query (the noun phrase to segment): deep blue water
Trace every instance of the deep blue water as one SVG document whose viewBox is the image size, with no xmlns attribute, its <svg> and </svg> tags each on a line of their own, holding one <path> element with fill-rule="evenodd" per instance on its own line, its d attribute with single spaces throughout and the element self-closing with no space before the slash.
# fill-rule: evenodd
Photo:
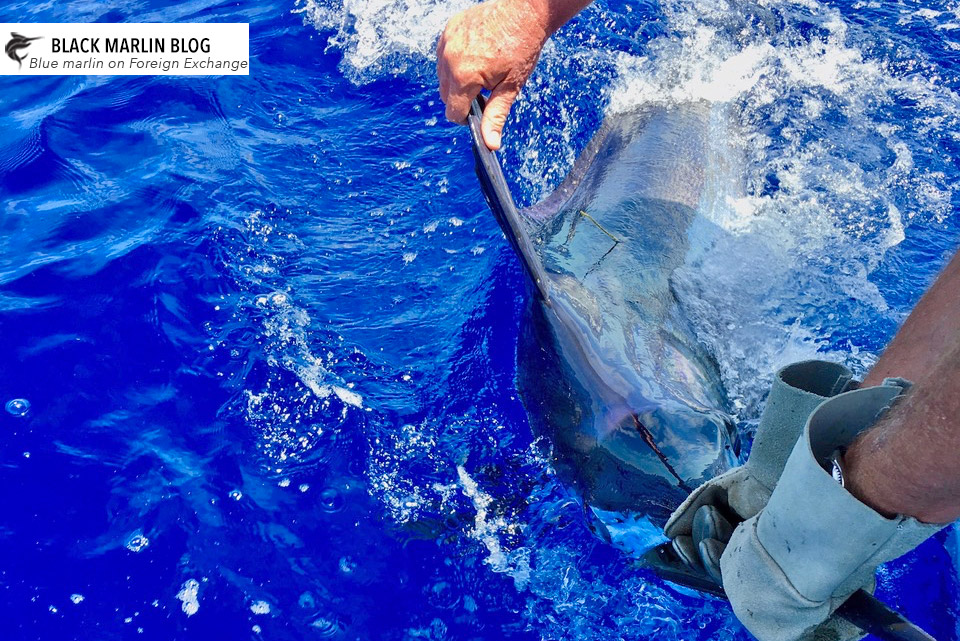
<svg viewBox="0 0 960 641">
<path fill-rule="evenodd" d="M 0 401 L 27 399 L 29 412 L 0 412 L 0 610 L 4 639 L 639 639 L 747 639 L 725 605 L 674 592 L 633 567 L 622 554 L 591 535 L 578 497 L 556 480 L 540 444 L 534 443 L 515 386 L 516 342 L 525 293 L 523 276 L 477 191 L 466 131 L 443 122 L 429 53 L 447 15 L 464 4 L 349 0 L 320 3 L 143 2 L 5 3 L 2 21 L 241 21 L 251 23 L 251 75 L 228 78 L 68 77 L 6 78 L 0 81 L 0 337 Z M 780 364 L 817 354 L 866 369 L 958 243 L 960 14 L 947 3 L 606 3 L 590 8 L 550 45 L 508 128 L 504 158 L 519 201 L 534 202 L 560 180 L 609 107 L 653 100 L 708 99 L 714 107 L 713 197 L 704 214 L 728 233 L 691 256 L 682 302 L 706 347 L 717 357 L 745 434 L 754 424 L 769 375 Z M 958 639 L 956 534 L 949 530 L 883 571 L 878 593 L 942 640 Z"/>
</svg>

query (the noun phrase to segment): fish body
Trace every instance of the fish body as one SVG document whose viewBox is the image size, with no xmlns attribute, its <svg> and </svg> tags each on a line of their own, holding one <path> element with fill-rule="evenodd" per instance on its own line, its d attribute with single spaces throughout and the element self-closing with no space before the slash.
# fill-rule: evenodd
<svg viewBox="0 0 960 641">
<path fill-rule="evenodd" d="M 694 487 L 734 465 L 738 451 L 737 430 L 725 410 L 727 402 L 716 364 L 701 347 L 674 294 L 670 277 L 683 265 L 688 249 L 688 231 L 695 220 L 705 183 L 703 172 L 708 109 L 699 103 L 668 107 L 646 107 L 608 117 L 560 187 L 536 206 L 518 211 L 500 181 L 495 156 L 478 148 L 478 172 L 490 205 L 523 263 L 533 285 L 518 345 L 518 387 L 534 431 L 551 441 L 556 469 L 577 487 L 591 506 L 607 511 L 640 513 L 661 524 Z"/>
</svg>

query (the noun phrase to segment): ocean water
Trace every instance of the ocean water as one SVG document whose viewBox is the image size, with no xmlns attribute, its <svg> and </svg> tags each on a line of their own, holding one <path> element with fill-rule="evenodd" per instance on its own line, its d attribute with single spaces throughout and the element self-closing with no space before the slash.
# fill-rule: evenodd
<svg viewBox="0 0 960 641">
<path fill-rule="evenodd" d="M 3 22 L 249 21 L 252 74 L 233 78 L 11 77 L 0 80 L 0 403 L 0 636 L 5 639 L 748 639 L 724 603 L 674 591 L 633 566 L 622 552 L 591 535 L 582 503 L 554 475 L 543 443 L 534 442 L 516 389 L 516 339 L 526 294 L 522 272 L 481 200 L 465 130 L 445 122 L 434 84 L 433 45 L 447 18 L 470 2 L 429 0 L 302 0 L 226 3 L 137 1 L 124 3 L 4 3 Z M 619 3 L 599 1 L 551 41 L 508 126 L 503 157 L 517 200 L 533 204 L 559 182 L 606 113 L 643 103 L 704 99 L 711 107 L 709 191 L 702 208 L 713 232 L 699 235 L 677 281 L 677 295 L 702 342 L 718 361 L 744 436 L 751 435 L 772 372 L 783 363 L 812 356 L 837 359 L 863 373 L 959 242 L 960 6 L 954 2 L 672 0 Z M 877 593 L 941 640 L 958 639 L 957 543 L 952 528 L 882 570 Z"/>
</svg>

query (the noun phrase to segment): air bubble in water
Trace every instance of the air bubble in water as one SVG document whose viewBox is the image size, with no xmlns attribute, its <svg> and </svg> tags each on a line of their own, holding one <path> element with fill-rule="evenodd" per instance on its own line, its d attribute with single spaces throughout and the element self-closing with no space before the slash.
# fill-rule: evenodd
<svg viewBox="0 0 960 641">
<path fill-rule="evenodd" d="M 352 574 L 357 568 L 357 562 L 349 556 L 345 556 L 340 559 L 339 564 L 339 568 L 342 573 L 347 574 Z"/>
<path fill-rule="evenodd" d="M 5 406 L 6 411 L 13 416 L 17 417 L 21 417 L 25 416 L 29 413 L 31 406 L 30 402 L 26 399 L 22 398 L 16 398 L 7 402 Z"/>
<path fill-rule="evenodd" d="M 337 635 L 341 632 L 341 623 L 335 619 L 321 616 L 314 620 L 310 625 L 318 631 L 318 635 L 322 638 L 330 638 Z"/>
<path fill-rule="evenodd" d="M 149 539 L 141 532 L 137 531 L 137 532 L 132 533 L 125 544 L 125 547 L 132 552 L 140 552 L 149 545 Z"/>
<path fill-rule="evenodd" d="M 70 595 L 70 599 L 73 604 L 78 604 L 84 601 L 85 597 L 81 594 L 77 593 Z"/>
<path fill-rule="evenodd" d="M 343 508 L 344 500 L 340 493 L 335 488 L 325 488 L 320 495 L 320 503 L 323 510 L 329 513 L 334 513 L 339 511 Z"/>
<path fill-rule="evenodd" d="M 243 496 L 243 494 L 240 490 L 236 489 L 229 492 L 229 497 L 237 501 L 241 500 Z"/>
<path fill-rule="evenodd" d="M 182 602 L 181 609 L 188 617 L 196 614 L 199 608 L 199 601 L 198 597 L 200 584 L 197 580 L 191 578 L 184 582 L 180 590 L 176 596 Z"/>
</svg>

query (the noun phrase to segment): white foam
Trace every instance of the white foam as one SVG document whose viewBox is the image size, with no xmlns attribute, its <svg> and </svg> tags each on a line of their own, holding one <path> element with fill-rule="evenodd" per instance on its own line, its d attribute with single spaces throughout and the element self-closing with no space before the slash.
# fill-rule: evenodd
<svg viewBox="0 0 960 641">
<path fill-rule="evenodd" d="M 149 546 L 150 542 L 149 538 L 140 531 L 138 530 L 130 534 L 130 535 L 125 543 L 125 547 L 132 552 L 139 552 Z"/>
<path fill-rule="evenodd" d="M 437 442 L 431 425 L 404 424 L 390 429 L 371 441 L 367 473 L 372 491 L 382 502 L 395 521 L 403 523 L 415 520 L 423 507 L 431 504 L 436 488 L 420 487 L 421 478 L 408 472 L 407 465 L 429 465 L 440 470 L 443 464 L 441 458 L 436 454 Z"/>
<path fill-rule="evenodd" d="M 347 405 L 358 408 L 363 408 L 363 398 L 357 393 L 337 385 L 333 385 L 331 388 L 333 392 L 341 401 Z"/>
<path fill-rule="evenodd" d="M 304 15 L 304 20 L 322 32 L 333 31 L 328 43 L 343 51 L 344 58 L 341 67 L 347 76 L 356 82 L 373 80 L 378 72 L 398 74 L 433 55 L 437 39 L 447 21 L 457 12 L 474 4 L 471 0 L 445 0 L 441 2 L 427 2 L 412 0 L 336 0 L 322 3 L 316 0 L 298 0 L 295 12 Z"/>
<path fill-rule="evenodd" d="M 456 467 L 461 492 L 471 500 L 475 511 L 474 518 L 474 526 L 469 535 L 482 543 L 489 553 L 485 561 L 497 572 L 509 572 L 520 590 L 529 582 L 529 554 L 527 550 L 519 549 L 508 553 L 501 545 L 500 537 L 502 533 L 515 534 L 523 528 L 518 524 L 508 522 L 504 517 L 495 515 L 490 512 L 494 500 L 490 495 L 482 491 L 476 482 L 461 464 Z"/>
<path fill-rule="evenodd" d="M 312 449 L 325 428 L 334 424 L 337 416 L 326 412 L 323 421 L 313 420 L 314 413 L 331 410 L 331 399 L 340 400 L 339 419 L 345 419 L 350 408 L 363 409 L 363 397 L 329 367 L 338 361 L 331 349 L 321 356 L 314 353 L 310 336 L 312 321 L 306 310 L 298 306 L 289 293 L 279 291 L 253 296 L 253 303 L 263 317 L 263 342 L 268 364 L 278 372 L 286 371 L 295 375 L 302 386 L 298 393 L 281 385 L 274 386 L 272 379 L 259 391 L 245 390 L 247 419 L 262 432 L 263 451 L 281 461 Z"/>
</svg>

